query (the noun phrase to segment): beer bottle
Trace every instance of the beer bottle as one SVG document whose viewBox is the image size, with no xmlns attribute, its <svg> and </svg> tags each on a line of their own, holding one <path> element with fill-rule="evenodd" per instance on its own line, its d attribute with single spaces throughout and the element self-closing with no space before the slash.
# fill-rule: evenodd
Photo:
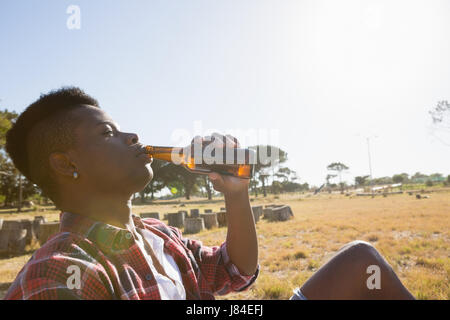
<svg viewBox="0 0 450 320">
<path fill-rule="evenodd" d="M 182 166 L 190 172 L 205 174 L 212 172 L 216 172 L 220 174 L 249 179 L 253 177 L 254 171 L 254 165 L 256 157 L 256 152 L 250 149 L 236 148 L 219 148 L 211 149 L 210 152 L 204 152 L 203 148 L 196 153 L 193 146 L 189 147 L 176 147 L 154 146 L 149 145 L 144 147 L 147 156 L 153 158 L 173 163 Z"/>
</svg>

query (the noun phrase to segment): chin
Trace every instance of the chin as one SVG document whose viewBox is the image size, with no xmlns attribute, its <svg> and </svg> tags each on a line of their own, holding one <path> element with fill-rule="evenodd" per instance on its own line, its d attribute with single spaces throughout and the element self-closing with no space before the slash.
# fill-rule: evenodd
<svg viewBox="0 0 450 320">
<path fill-rule="evenodd" d="M 139 173 L 137 178 L 139 185 L 138 190 L 135 192 L 139 192 L 141 191 L 150 183 L 153 178 L 153 171 L 150 165 L 150 163 L 143 168 L 145 169 L 140 172 Z"/>
</svg>

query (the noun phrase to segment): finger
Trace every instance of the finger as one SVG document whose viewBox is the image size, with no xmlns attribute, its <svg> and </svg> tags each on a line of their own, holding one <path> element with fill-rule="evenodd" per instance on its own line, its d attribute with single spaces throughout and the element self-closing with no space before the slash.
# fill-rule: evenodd
<svg viewBox="0 0 450 320">
<path fill-rule="evenodd" d="M 230 145 L 233 147 L 238 148 L 240 147 L 240 145 L 237 139 L 233 136 L 229 134 L 226 135 L 227 141 L 230 141 Z"/>
<path fill-rule="evenodd" d="M 202 137 L 198 135 L 196 135 L 192 140 L 190 146 L 187 147 L 187 152 L 190 154 L 194 154 L 194 150 L 199 149 L 201 150 L 202 147 L 204 142 Z"/>
<path fill-rule="evenodd" d="M 212 173 L 208 173 L 209 178 L 213 181 L 215 181 L 219 179 L 220 178 L 220 174 L 219 174 L 215 172 L 210 172 Z"/>
<path fill-rule="evenodd" d="M 223 187 L 224 181 L 221 175 L 215 172 L 212 172 L 208 174 L 208 175 L 213 185 L 214 189 L 215 189 L 220 192 L 222 185 Z"/>
<path fill-rule="evenodd" d="M 199 142 L 200 142 L 204 139 L 199 135 L 197 135 L 192 139 L 191 144 Z"/>
<path fill-rule="evenodd" d="M 212 134 L 213 138 L 214 145 L 218 147 L 223 148 L 226 146 L 226 137 L 219 133 L 215 132 Z"/>
</svg>

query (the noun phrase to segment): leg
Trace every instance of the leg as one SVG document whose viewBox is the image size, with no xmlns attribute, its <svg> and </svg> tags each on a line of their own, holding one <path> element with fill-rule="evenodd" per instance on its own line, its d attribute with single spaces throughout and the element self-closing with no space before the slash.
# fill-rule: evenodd
<svg viewBox="0 0 450 320">
<path fill-rule="evenodd" d="M 399 299 L 414 299 L 411 293 L 404 287 L 391 267 L 388 263 L 373 246 L 366 242 L 362 241 L 354 241 L 341 248 L 333 258 L 324 265 L 310 278 L 305 283 L 301 288 L 301 292 L 308 299 L 390 299 L 394 300 Z M 367 279 L 372 275 L 366 271 L 369 265 L 377 265 L 380 269 L 380 289 L 369 289 L 367 285 Z"/>
</svg>

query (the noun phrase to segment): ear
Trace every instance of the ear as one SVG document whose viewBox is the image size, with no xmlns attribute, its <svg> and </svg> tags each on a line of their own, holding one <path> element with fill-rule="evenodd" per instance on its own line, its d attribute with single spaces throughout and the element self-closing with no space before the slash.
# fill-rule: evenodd
<svg viewBox="0 0 450 320">
<path fill-rule="evenodd" d="M 76 167 L 72 162 L 67 154 L 62 152 L 54 152 L 50 154 L 49 159 L 50 166 L 54 171 L 60 175 L 64 176 L 71 177 L 73 176 L 73 172 L 76 171 Z"/>
</svg>

